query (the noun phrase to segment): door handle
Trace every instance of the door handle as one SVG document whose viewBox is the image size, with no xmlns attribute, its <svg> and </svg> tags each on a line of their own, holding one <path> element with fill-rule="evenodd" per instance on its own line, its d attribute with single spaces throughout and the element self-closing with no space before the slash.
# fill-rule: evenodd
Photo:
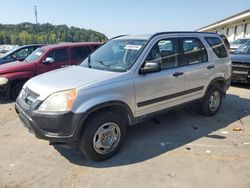
<svg viewBox="0 0 250 188">
<path fill-rule="evenodd" d="M 176 72 L 172 75 L 175 77 L 176 77 L 180 76 L 184 74 L 183 72 Z"/>
<path fill-rule="evenodd" d="M 210 65 L 206 67 L 208 68 L 206 69 L 212 69 L 216 67 L 214 65 Z"/>
</svg>

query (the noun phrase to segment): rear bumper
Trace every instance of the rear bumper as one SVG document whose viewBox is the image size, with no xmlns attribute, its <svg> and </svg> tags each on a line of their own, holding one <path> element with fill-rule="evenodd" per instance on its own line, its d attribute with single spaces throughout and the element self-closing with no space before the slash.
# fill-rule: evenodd
<svg viewBox="0 0 250 188">
<path fill-rule="evenodd" d="M 20 98 L 18 97 L 15 107 L 20 119 L 23 123 L 26 128 L 38 138 L 50 141 L 52 143 L 68 143 L 77 142 L 82 125 L 85 119 L 85 114 L 77 114 L 72 112 L 60 113 L 43 113 L 31 108 L 27 108 Z"/>
</svg>

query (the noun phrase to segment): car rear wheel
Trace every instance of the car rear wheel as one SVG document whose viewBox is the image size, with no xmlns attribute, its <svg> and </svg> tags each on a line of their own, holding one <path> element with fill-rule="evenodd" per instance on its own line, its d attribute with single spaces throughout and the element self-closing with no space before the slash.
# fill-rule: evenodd
<svg viewBox="0 0 250 188">
<path fill-rule="evenodd" d="M 199 105 L 199 107 L 202 113 L 203 114 L 207 116 L 211 116 L 216 114 L 219 110 L 222 102 L 222 91 L 220 87 L 216 85 L 213 85 L 208 91 L 202 102 Z"/>
<path fill-rule="evenodd" d="M 126 134 L 126 125 L 123 119 L 117 113 L 109 111 L 102 111 L 94 115 L 88 119 L 83 130 L 82 131 L 79 143 L 79 147 L 83 154 L 92 160 L 97 161 L 105 160 L 111 157 L 116 154 L 119 150 L 125 138 Z"/>
</svg>

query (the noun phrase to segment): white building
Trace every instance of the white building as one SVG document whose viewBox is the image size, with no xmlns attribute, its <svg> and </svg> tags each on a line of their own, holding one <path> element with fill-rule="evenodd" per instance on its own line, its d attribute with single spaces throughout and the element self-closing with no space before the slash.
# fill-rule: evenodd
<svg viewBox="0 0 250 188">
<path fill-rule="evenodd" d="M 196 31 L 211 32 L 215 32 L 219 34 L 225 34 L 227 37 L 229 42 L 232 42 L 239 38 L 250 38 L 250 9 L 247 10 L 242 12 L 224 19 L 217 22 L 201 28 Z"/>
</svg>

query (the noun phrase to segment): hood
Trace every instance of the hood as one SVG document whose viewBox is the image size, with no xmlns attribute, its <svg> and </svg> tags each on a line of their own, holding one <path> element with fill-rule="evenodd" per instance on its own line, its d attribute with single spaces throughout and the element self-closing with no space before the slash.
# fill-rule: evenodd
<svg viewBox="0 0 250 188">
<path fill-rule="evenodd" d="M 234 49 L 238 48 L 241 44 L 231 44 L 230 46 L 231 50 L 233 48 Z"/>
<path fill-rule="evenodd" d="M 53 93 L 60 91 L 76 88 L 84 86 L 90 85 L 99 81 L 103 81 L 106 79 L 119 76 L 120 75 L 119 73 L 99 70 L 81 67 L 79 66 L 72 66 L 64 68 L 42 74 L 31 79 L 24 85 L 24 88 L 27 87 L 31 90 L 40 95 L 38 100 L 43 100 Z"/>
<path fill-rule="evenodd" d="M 25 61 L 15 61 L 13 62 L 0 65 L 0 75 L 2 74 L 6 74 L 15 72 L 26 71 L 32 71 L 34 67 L 33 63 L 29 63 Z"/>
<path fill-rule="evenodd" d="M 242 54 L 243 55 L 239 54 L 238 55 L 234 54 L 236 55 L 231 55 L 231 58 L 232 62 L 239 62 L 246 63 L 250 63 L 250 55 L 246 55 Z"/>
</svg>

